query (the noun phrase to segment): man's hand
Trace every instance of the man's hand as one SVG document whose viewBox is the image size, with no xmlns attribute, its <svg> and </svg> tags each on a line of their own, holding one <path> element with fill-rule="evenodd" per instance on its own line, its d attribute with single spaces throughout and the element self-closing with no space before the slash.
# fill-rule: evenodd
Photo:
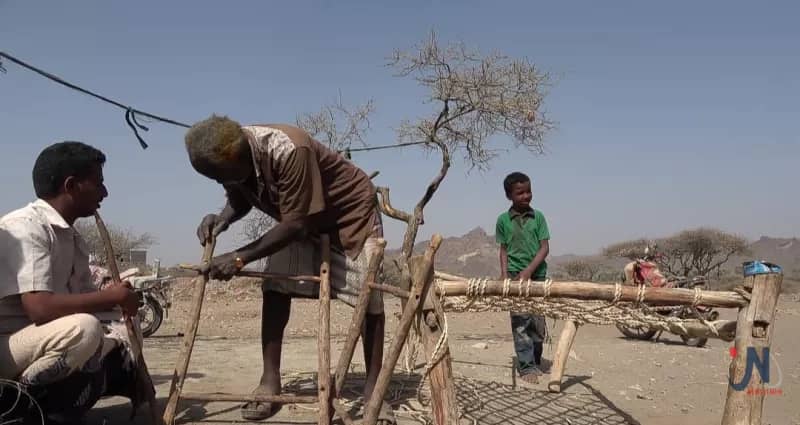
<svg viewBox="0 0 800 425">
<path fill-rule="evenodd" d="M 136 292 L 132 290 L 128 282 L 114 282 L 109 284 L 105 290 L 114 292 L 118 300 L 117 303 L 122 309 L 125 315 L 133 317 L 137 315 L 139 307 L 139 296 Z"/>
<path fill-rule="evenodd" d="M 530 270 L 526 268 L 527 269 L 522 270 L 517 276 L 520 281 L 524 282 L 528 281 L 531 277 L 532 273 L 532 270 Z"/>
<path fill-rule="evenodd" d="M 230 222 L 220 215 L 214 214 L 207 214 L 202 220 L 197 230 L 197 235 L 202 245 L 213 236 L 214 238 L 227 229 Z"/>
<path fill-rule="evenodd" d="M 224 281 L 230 280 L 240 269 L 236 263 L 236 259 L 238 255 L 236 252 L 229 252 L 212 258 L 209 267 L 209 278 Z"/>
</svg>

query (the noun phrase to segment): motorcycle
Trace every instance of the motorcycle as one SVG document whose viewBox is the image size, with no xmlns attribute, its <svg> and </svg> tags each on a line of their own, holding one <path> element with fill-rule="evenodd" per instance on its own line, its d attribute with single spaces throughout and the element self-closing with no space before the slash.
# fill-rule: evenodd
<svg viewBox="0 0 800 425">
<path fill-rule="evenodd" d="M 138 312 L 142 333 L 144 337 L 149 337 L 157 331 L 165 318 L 168 318 L 169 308 L 171 307 L 170 286 L 175 283 L 175 278 L 171 276 L 160 276 L 160 266 L 157 260 L 154 268 L 155 272 L 151 275 L 139 276 L 134 276 L 128 279 L 133 287 L 135 292 L 140 295 L 140 307 Z"/>
<path fill-rule="evenodd" d="M 706 287 L 706 277 L 697 277 L 690 279 L 683 277 L 667 277 L 662 274 L 655 261 L 656 256 L 649 255 L 650 250 L 648 247 L 645 251 L 645 256 L 627 264 L 624 269 L 623 284 L 634 285 L 645 285 L 655 287 L 678 288 L 685 288 L 692 289 L 698 287 L 702 289 Z M 701 319 L 714 322 L 718 317 L 719 313 L 711 308 L 704 306 L 693 307 L 689 306 L 670 306 L 668 307 L 651 307 L 658 314 L 670 317 L 676 317 L 682 319 Z M 632 327 L 617 323 L 616 326 L 621 333 L 627 337 L 640 340 L 650 340 L 655 336 L 657 341 L 663 331 L 645 327 Z M 708 338 L 680 336 L 685 345 L 697 347 L 703 347 L 707 342 Z"/>
<path fill-rule="evenodd" d="M 120 273 L 120 279 L 129 282 L 139 297 L 139 305 L 138 316 L 143 337 L 148 337 L 155 333 L 160 327 L 164 319 L 168 317 L 169 309 L 171 305 L 170 286 L 176 282 L 175 277 L 169 276 L 160 276 L 160 262 L 156 260 L 153 268 L 155 273 L 148 275 L 139 275 L 139 268 L 132 268 Z M 90 266 L 95 283 L 99 289 L 109 283 L 111 279 L 106 269 L 95 265 Z"/>
</svg>

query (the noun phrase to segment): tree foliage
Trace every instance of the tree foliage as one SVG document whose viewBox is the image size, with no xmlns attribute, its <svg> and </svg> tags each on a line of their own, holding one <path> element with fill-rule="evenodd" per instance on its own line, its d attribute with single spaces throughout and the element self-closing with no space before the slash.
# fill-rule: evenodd
<svg viewBox="0 0 800 425">
<path fill-rule="evenodd" d="M 544 153 L 543 137 L 554 125 L 546 116 L 542 106 L 551 77 L 526 59 L 513 59 L 495 52 L 485 55 L 467 48 L 464 43 L 455 43 L 441 47 L 433 31 L 427 40 L 410 51 L 395 50 L 388 64 L 401 76 L 411 76 L 428 91 L 426 102 L 434 105 L 433 112 L 414 121 L 404 120 L 398 130 L 399 142 L 428 141 L 431 147 L 437 147 L 447 155 L 460 150 L 469 164 L 484 169 L 498 152 L 489 147 L 489 137 L 500 134 L 509 135 L 517 147 L 523 146 L 538 154 Z"/>
<path fill-rule="evenodd" d="M 148 233 L 136 233 L 129 229 L 124 229 L 113 224 L 107 223 L 107 226 L 113 250 L 119 259 L 127 258 L 131 250 L 142 249 L 148 248 L 157 242 L 156 238 L 152 235 Z M 75 222 L 74 227 L 86 242 L 88 246 L 90 255 L 99 265 L 107 265 L 107 257 L 104 244 L 93 218 L 84 218 Z"/>
<path fill-rule="evenodd" d="M 707 276 L 711 273 L 719 270 L 733 255 L 742 255 L 748 253 L 748 243 L 746 239 L 738 235 L 711 228 L 699 228 L 683 231 L 668 237 L 651 241 L 640 239 L 622 242 L 604 248 L 604 254 L 608 256 L 617 256 L 631 259 L 640 258 L 644 255 L 644 248 L 649 245 L 655 248 L 656 256 L 655 260 L 661 269 L 671 275 L 688 277 L 697 276 Z"/>
<path fill-rule="evenodd" d="M 586 259 L 575 259 L 567 262 L 562 265 L 565 272 L 572 278 L 585 281 L 594 281 L 595 279 L 601 271 L 602 267 L 598 262 Z"/>
</svg>

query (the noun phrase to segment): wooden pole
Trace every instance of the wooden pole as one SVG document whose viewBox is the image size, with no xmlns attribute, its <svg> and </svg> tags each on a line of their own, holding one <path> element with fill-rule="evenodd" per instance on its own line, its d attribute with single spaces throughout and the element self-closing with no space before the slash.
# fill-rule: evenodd
<svg viewBox="0 0 800 425">
<path fill-rule="evenodd" d="M 395 336 L 389 348 L 388 354 L 384 361 L 371 396 L 364 410 L 363 425 L 373 425 L 377 423 L 378 415 L 395 367 L 407 337 L 418 308 L 428 291 L 433 281 L 433 258 L 441 243 L 442 237 L 436 233 L 432 238 L 430 244 L 425 253 L 421 265 L 414 274 L 411 295 L 406 302 Z"/>
<path fill-rule="evenodd" d="M 332 417 L 331 392 L 330 349 L 330 247 L 329 235 L 323 233 L 321 237 L 322 253 L 322 262 L 319 275 L 320 279 L 319 298 L 320 307 L 318 337 L 318 390 L 319 408 L 318 425 L 329 425 Z"/>
<path fill-rule="evenodd" d="M 767 369 L 774 358 L 770 358 L 769 350 L 775 322 L 776 307 L 781 288 L 783 276 L 779 272 L 745 277 L 744 290 L 752 293 L 749 305 L 739 310 L 735 344 L 735 355 L 731 361 L 729 372 L 729 383 L 726 401 L 723 413 L 722 425 L 752 425 L 761 424 L 763 401 L 767 390 L 762 373 L 754 363 L 765 364 Z"/>
<path fill-rule="evenodd" d="M 368 271 L 360 291 L 358 300 L 354 309 L 353 316 L 349 326 L 346 340 L 339 357 L 335 373 L 335 386 L 334 397 L 339 398 L 345 381 L 347 372 L 352 360 L 356 345 L 359 338 L 367 309 L 371 290 L 369 283 L 375 281 L 381 264 L 382 264 L 386 242 L 384 239 L 380 239 L 375 254 L 369 260 Z"/>
<path fill-rule="evenodd" d="M 422 331 L 422 340 L 426 357 L 433 362 L 435 356 L 439 358 L 428 374 L 431 396 L 431 407 L 434 424 L 439 425 L 459 424 L 459 411 L 455 383 L 453 378 L 451 358 L 447 342 L 440 346 L 439 342 L 444 331 L 442 327 L 444 314 L 438 299 L 432 295 L 434 291 L 429 291 L 428 296 L 435 309 L 423 312 L 424 322 L 420 327 Z"/>
<path fill-rule="evenodd" d="M 144 392 L 153 424 L 159 424 L 160 420 L 158 415 L 155 398 L 155 391 L 154 386 L 142 353 L 142 345 L 141 332 L 134 323 L 131 317 L 124 315 L 124 319 L 129 341 L 131 348 L 136 359 L 137 367 L 136 374 L 137 380 L 141 381 L 136 383 L 138 393 L 139 385 Z M 120 275 L 109 233 L 106 226 L 99 213 L 95 211 L 94 216 L 100 236 L 103 242 L 107 257 L 107 262 L 114 282 L 121 282 Z M 139 406 L 133 406 L 134 409 Z"/>
<path fill-rule="evenodd" d="M 182 391 L 184 382 L 191 356 L 199 324 L 200 316 L 204 297 L 205 289 L 209 279 L 208 272 L 194 279 L 194 289 L 191 309 L 186 328 L 180 354 L 172 377 L 169 395 L 163 416 L 164 425 L 172 425 L 176 414 L 178 402 Z M 209 264 L 213 255 L 216 239 L 212 237 L 210 241 L 205 242 L 202 260 L 205 265 Z"/>
<path fill-rule="evenodd" d="M 284 394 L 276 395 L 248 394 L 234 394 L 212 393 L 187 393 L 181 393 L 180 398 L 184 400 L 207 401 L 245 402 L 279 403 L 284 404 L 310 404 L 318 402 L 318 396 L 304 396 Z"/>
<path fill-rule="evenodd" d="M 548 385 L 548 391 L 558 394 L 561 390 L 561 383 L 567 360 L 570 351 L 576 335 L 578 325 L 574 321 L 568 320 L 565 323 L 558 342 L 551 367 L 550 378 Z"/>
<path fill-rule="evenodd" d="M 549 297 L 554 298 L 569 298 L 587 300 L 603 300 L 610 301 L 614 299 L 615 285 L 575 281 L 551 282 Z M 675 288 L 662 288 L 644 287 L 644 303 L 654 306 L 665 305 L 692 305 L 694 301 L 695 291 L 691 289 Z M 730 291 L 715 291 L 699 290 L 700 300 L 699 305 L 723 308 L 737 308 L 747 305 L 747 300 L 738 293 Z M 545 290 L 545 284 L 541 282 L 522 283 L 513 280 L 509 285 L 508 296 L 513 297 L 525 296 L 529 293 L 529 297 L 543 297 Z M 470 283 L 465 280 L 452 281 L 442 280 L 437 284 L 445 289 L 447 296 L 465 296 Z M 504 281 L 489 280 L 480 290 L 486 295 L 504 295 Z M 620 301 L 629 302 L 637 302 L 639 295 L 639 287 L 621 285 L 621 296 Z"/>
</svg>

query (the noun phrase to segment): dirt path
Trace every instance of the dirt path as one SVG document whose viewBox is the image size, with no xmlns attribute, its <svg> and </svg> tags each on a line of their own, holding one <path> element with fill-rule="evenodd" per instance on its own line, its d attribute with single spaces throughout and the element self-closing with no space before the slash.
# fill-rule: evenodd
<svg viewBox="0 0 800 425">
<path fill-rule="evenodd" d="M 627 340 L 613 327 L 588 326 L 580 328 L 567 369 L 563 394 L 549 394 L 544 383 L 527 388 L 512 388 L 511 365 L 512 346 L 507 313 L 449 314 L 450 346 L 459 383 L 459 398 L 465 413 L 479 424 L 677 424 L 719 424 L 726 394 L 730 344 L 712 339 L 705 348 L 686 347 L 676 336 L 664 335 L 658 343 Z M 261 371 L 259 331 L 260 297 L 248 286 L 227 288 L 212 285 L 209 292 L 186 386 L 191 391 L 249 392 L 258 381 Z M 796 336 L 800 323 L 800 302 L 784 298 L 780 303 L 771 366 L 772 383 L 780 379 L 782 395 L 766 396 L 764 424 L 800 424 L 800 339 Z M 294 302 L 283 355 L 284 386 L 290 391 L 314 393 L 314 370 L 316 366 L 316 302 L 303 300 Z M 184 325 L 189 303 L 185 290 L 179 296 L 169 318 L 156 335 L 146 340 L 145 356 L 156 383 L 159 398 L 165 400 L 181 340 L 177 333 Z M 390 394 L 401 424 L 416 424 L 414 410 L 422 409 L 416 399 L 416 389 L 423 360 L 419 358 L 416 373 L 408 375 L 398 369 Z M 216 424 L 221 423 L 242 423 L 237 406 L 230 403 L 188 403 L 182 403 L 179 417 L 180 423 Z M 113 424 L 130 413 L 125 399 L 108 399 L 92 413 L 91 420 L 99 425 L 105 417 Z M 285 424 L 315 423 L 314 406 L 287 406 L 268 423 Z M 351 309 L 335 301 L 332 311 L 332 332 L 335 351 L 342 345 Z M 358 380 L 363 377 L 363 359 L 358 348 L 353 367 L 354 377 L 347 385 L 350 394 L 357 398 Z M 394 299 L 387 299 L 388 329 L 394 329 L 399 308 Z M 545 358 L 551 358 L 555 342 L 545 347 Z M 562 324 L 556 323 L 553 334 L 556 338 Z M 722 317 L 733 318 L 733 311 L 724 311 Z M 134 423 L 146 424 L 143 414 Z"/>
</svg>

